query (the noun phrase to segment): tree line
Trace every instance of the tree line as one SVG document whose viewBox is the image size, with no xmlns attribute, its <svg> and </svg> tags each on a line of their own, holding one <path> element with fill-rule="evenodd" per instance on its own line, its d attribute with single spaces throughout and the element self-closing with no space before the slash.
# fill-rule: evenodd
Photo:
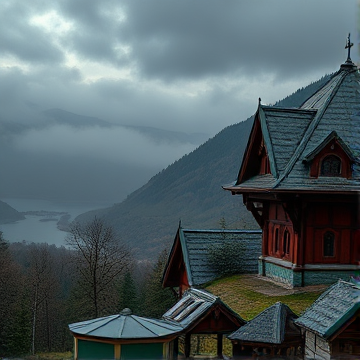
<svg viewBox="0 0 360 360">
<path fill-rule="evenodd" d="M 111 226 L 107 226 L 103 220 L 96 218 L 84 224 L 74 223 L 66 239 L 67 247 L 58 247 L 54 245 L 29 243 L 8 243 L 0 231 L 0 357 L 29 354 L 40 352 L 67 351 L 73 349 L 73 341 L 67 324 L 118 313 L 124 308 L 130 308 L 136 315 L 158 318 L 177 301 L 170 289 L 162 289 L 161 282 L 162 275 L 167 259 L 167 253 L 164 249 L 155 264 L 145 261 L 139 262 L 134 259 L 129 248 L 123 244 Z"/>
</svg>

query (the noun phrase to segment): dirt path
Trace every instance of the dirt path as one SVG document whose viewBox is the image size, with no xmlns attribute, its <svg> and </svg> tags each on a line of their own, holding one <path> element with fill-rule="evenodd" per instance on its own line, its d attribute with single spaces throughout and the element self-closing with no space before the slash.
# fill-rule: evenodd
<svg viewBox="0 0 360 360">
<path fill-rule="evenodd" d="M 242 285 L 247 288 L 265 295 L 270 296 L 281 296 L 294 294 L 298 293 L 319 292 L 325 290 L 329 285 L 317 285 L 295 288 L 290 288 L 286 286 L 287 285 L 282 286 L 268 278 L 257 276 L 259 275 L 244 275 L 242 278 Z"/>
</svg>

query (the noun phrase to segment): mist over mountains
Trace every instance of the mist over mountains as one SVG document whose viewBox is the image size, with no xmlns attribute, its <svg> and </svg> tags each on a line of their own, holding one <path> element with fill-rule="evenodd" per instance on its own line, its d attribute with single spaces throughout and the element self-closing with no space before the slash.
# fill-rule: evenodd
<svg viewBox="0 0 360 360">
<path fill-rule="evenodd" d="M 146 127 L 116 125 L 99 119 L 69 113 L 59 109 L 52 109 L 41 114 L 48 122 L 10 123 L 0 120 L 1 135 L 4 140 L 0 145 L 3 155 L 0 160 L 3 173 L 0 191 L 2 197 L 33 198 L 68 201 L 94 201 L 107 199 L 113 206 L 109 208 L 87 212 L 77 217 L 78 221 L 92 220 L 95 216 L 103 218 L 116 229 L 120 236 L 133 249 L 135 257 L 154 259 L 162 249 L 170 247 L 180 220 L 183 227 L 196 228 L 219 228 L 219 221 L 224 218 L 228 228 L 257 228 L 256 224 L 250 213 L 244 208 L 241 198 L 224 191 L 221 186 L 236 179 L 252 124 L 252 118 L 234 125 L 229 126 L 197 148 L 195 144 L 207 135 L 197 133 L 189 134 Z M 298 106 L 322 85 L 326 82 L 329 76 L 325 77 L 278 102 L 277 106 L 291 107 Z"/>
<path fill-rule="evenodd" d="M 145 183 L 155 174 L 166 166 L 197 147 L 210 136 L 203 133 L 189 134 L 150 127 L 114 124 L 101 119 L 72 113 L 59 109 L 50 109 L 43 111 L 34 106 L 29 106 L 28 119 L 10 120 L 5 117 L 0 117 L 0 164 L 2 171 L 2 178 L 0 190 L 0 198 L 8 197 L 69 201 L 99 201 L 118 202 L 122 200 L 130 193 Z"/>
<path fill-rule="evenodd" d="M 252 117 L 243 122 L 227 127 L 189 154 L 184 156 L 155 176 L 146 184 L 128 196 L 124 201 L 109 208 L 86 213 L 77 217 L 77 221 L 89 221 L 96 216 L 103 218 L 116 229 L 124 241 L 132 247 L 137 257 L 142 258 L 155 258 L 164 247 L 169 249 L 176 233 L 179 220 L 184 228 L 207 229 L 220 228 L 220 219 L 225 219 L 227 228 L 244 228 L 253 229 L 258 227 L 250 212 L 245 209 L 240 196 L 233 196 L 228 192 L 223 190 L 221 186 L 230 183 L 236 179 L 253 122 Z M 276 103 L 276 106 L 291 107 L 299 106 L 329 79 L 328 75 Z"/>
</svg>

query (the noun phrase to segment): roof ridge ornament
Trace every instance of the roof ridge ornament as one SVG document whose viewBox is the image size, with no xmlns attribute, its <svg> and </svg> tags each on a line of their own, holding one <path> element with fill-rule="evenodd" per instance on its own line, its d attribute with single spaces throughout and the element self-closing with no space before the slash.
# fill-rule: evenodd
<svg viewBox="0 0 360 360">
<path fill-rule="evenodd" d="M 120 315 L 127 316 L 132 315 L 132 313 L 131 309 L 127 308 L 124 308 L 120 313 Z"/>
<path fill-rule="evenodd" d="M 347 39 L 345 49 L 348 49 L 348 53 L 346 62 L 345 63 L 347 64 L 351 64 L 352 66 L 353 63 L 350 56 L 351 47 L 355 44 L 351 43 L 350 38 L 350 34 L 349 32 Z"/>
</svg>

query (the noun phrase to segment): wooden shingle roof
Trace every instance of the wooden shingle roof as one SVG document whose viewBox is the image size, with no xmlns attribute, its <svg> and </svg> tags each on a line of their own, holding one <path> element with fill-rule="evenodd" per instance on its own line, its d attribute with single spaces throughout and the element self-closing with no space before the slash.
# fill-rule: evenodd
<svg viewBox="0 0 360 360">
<path fill-rule="evenodd" d="M 281 344 L 284 342 L 286 335 L 297 336 L 301 341 L 301 335 L 300 330 L 294 323 L 294 321 L 297 317 L 288 306 L 280 302 L 278 302 L 269 307 L 262 312 L 246 324 L 227 337 L 231 340 L 253 343 Z"/>
<path fill-rule="evenodd" d="M 295 321 L 298 326 L 316 333 L 326 339 L 330 338 L 346 325 L 351 318 L 353 318 L 360 308 L 360 289 L 358 285 L 340 280 L 335 284 L 333 285 L 326 291 L 306 310 L 304 314 Z"/>
<path fill-rule="evenodd" d="M 331 191 L 353 193 L 360 192 L 360 73 L 354 64 L 343 64 L 338 72 L 334 74 L 324 86 L 314 94 L 299 108 L 282 108 L 259 105 L 254 121 L 260 122 L 262 136 L 269 158 L 271 174 L 253 176 L 249 178 L 241 179 L 240 174 L 237 182 L 224 188 L 233 192 L 256 191 L 320 191 Z M 312 179 L 309 175 L 309 168 L 305 160 L 313 153 L 335 133 L 352 163 L 352 178 L 329 177 L 321 176 Z M 242 168 L 246 165 L 243 161 Z M 249 149 L 249 144 L 245 154 Z"/>
</svg>

